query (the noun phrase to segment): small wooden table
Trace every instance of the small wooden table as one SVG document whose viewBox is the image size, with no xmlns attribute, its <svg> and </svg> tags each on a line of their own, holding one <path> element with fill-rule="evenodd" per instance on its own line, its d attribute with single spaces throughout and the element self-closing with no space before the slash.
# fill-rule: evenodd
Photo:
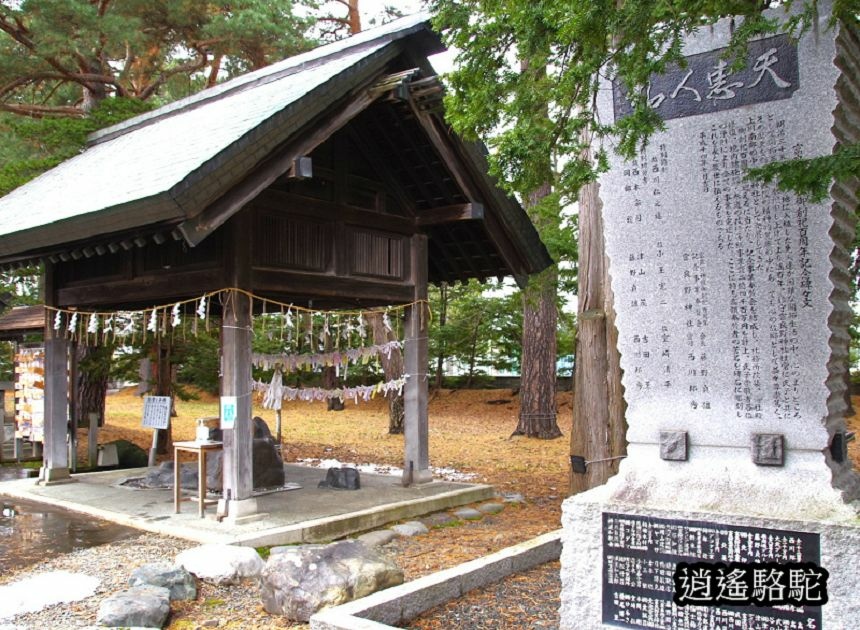
<svg viewBox="0 0 860 630">
<path fill-rule="evenodd" d="M 180 502 L 191 498 L 181 499 L 181 468 L 179 458 L 179 452 L 188 452 L 196 454 L 198 459 L 198 507 L 200 519 L 204 517 L 205 510 L 207 486 L 206 473 L 206 460 L 208 451 L 215 451 L 223 449 L 223 442 L 212 441 L 208 442 L 188 441 L 184 442 L 174 442 L 174 489 L 175 513 L 180 513 Z M 215 503 L 214 499 L 208 503 Z"/>
</svg>

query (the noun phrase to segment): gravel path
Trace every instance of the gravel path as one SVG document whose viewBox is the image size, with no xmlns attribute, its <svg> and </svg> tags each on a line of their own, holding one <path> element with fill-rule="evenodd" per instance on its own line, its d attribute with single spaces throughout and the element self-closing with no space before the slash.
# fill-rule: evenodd
<svg viewBox="0 0 860 630">
<path fill-rule="evenodd" d="M 524 573 L 512 575 L 499 582 L 472 592 L 462 598 L 432 609 L 411 623 L 410 630 L 444 630 L 458 628 L 477 630 L 557 629 L 559 625 L 560 562 L 553 562 L 539 566 Z"/>
<path fill-rule="evenodd" d="M 72 628 L 95 624 L 98 605 L 106 595 L 127 588 L 130 572 L 136 567 L 158 560 L 173 560 L 176 554 L 195 544 L 182 540 L 150 534 L 143 534 L 121 541 L 80 550 L 56 557 L 41 563 L 0 575 L 0 584 L 6 584 L 35 574 L 61 570 L 84 574 L 98 578 L 100 582 L 94 596 L 77 602 L 56 604 L 41 611 L 17 616 L 12 619 L 0 620 L 0 624 L 10 624 L 15 627 L 30 628 Z"/>
</svg>

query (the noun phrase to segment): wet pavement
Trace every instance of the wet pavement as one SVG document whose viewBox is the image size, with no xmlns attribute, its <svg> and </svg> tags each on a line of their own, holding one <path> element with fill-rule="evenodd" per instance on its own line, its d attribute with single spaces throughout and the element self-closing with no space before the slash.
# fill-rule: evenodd
<svg viewBox="0 0 860 630">
<path fill-rule="evenodd" d="M 4 573 L 76 550 L 95 546 L 138 535 L 137 530 L 99 519 L 41 503 L 0 495 L 0 572 Z M 26 469 L 0 467 L 0 480 L 16 479 L 27 476 Z"/>
</svg>

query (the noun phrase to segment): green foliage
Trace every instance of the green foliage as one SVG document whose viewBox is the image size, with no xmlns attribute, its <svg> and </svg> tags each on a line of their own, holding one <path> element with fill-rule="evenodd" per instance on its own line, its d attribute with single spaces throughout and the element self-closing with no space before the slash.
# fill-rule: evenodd
<svg viewBox="0 0 860 630">
<path fill-rule="evenodd" d="M 507 284 L 497 283 L 482 284 L 472 279 L 469 283 L 447 286 L 447 307 L 445 324 L 441 324 L 442 292 L 439 287 L 430 286 L 429 297 L 434 317 L 430 327 L 429 352 L 431 372 L 435 371 L 437 358 L 441 355 L 448 361 L 453 362 L 464 375 L 458 379 L 446 379 L 446 383 L 458 386 L 481 384 L 481 376 L 494 371 L 517 373 L 520 369 L 522 352 L 523 316 L 521 306 L 521 292 Z M 559 361 L 569 360 L 574 332 L 574 315 L 561 313 L 559 318 L 558 335 Z"/>
<path fill-rule="evenodd" d="M 8 140 L 0 153 L 0 195 L 4 195 L 20 185 L 84 150 L 88 134 L 152 109 L 153 105 L 132 99 L 112 98 L 100 102 L 86 118 L 26 118 L 7 113 L 0 115 L 0 129 Z"/>
<path fill-rule="evenodd" d="M 676 63 L 685 64 L 681 53 L 683 38 L 696 28 L 705 27 L 724 17 L 739 16 L 729 51 L 733 63 L 739 63 L 751 37 L 783 30 L 796 34 L 808 27 L 814 12 L 814 0 L 781 2 L 785 6 L 798 5 L 802 9 L 784 27 L 761 12 L 770 3 L 754 0 L 594 0 L 587 2 L 536 2 L 529 0 L 432 0 L 436 25 L 449 45 L 458 48 L 457 69 L 447 76 L 450 87 L 446 100 L 447 117 L 459 133 L 486 140 L 492 149 L 490 160 L 493 172 L 515 192 L 530 191 L 549 181 L 563 206 L 574 200 L 580 187 L 605 167 L 605 156 L 598 155 L 595 161 L 584 160 L 581 153 L 592 137 L 613 134 L 619 139 L 619 153 L 632 157 L 663 124 L 653 109 L 648 106 L 646 88 L 650 77 Z M 598 119 L 594 108 L 600 76 L 615 75 L 629 90 L 634 112 L 614 125 Z M 834 4 L 834 18 L 854 22 L 860 10 L 859 0 L 838 0 Z M 775 171 L 776 178 L 791 171 L 783 186 L 807 185 L 797 172 L 810 167 L 808 162 Z M 823 162 L 816 166 L 818 176 L 831 177 L 844 173 L 836 168 L 844 163 Z M 554 164 L 546 162 L 549 154 L 558 157 Z"/>
<path fill-rule="evenodd" d="M 768 183 L 776 181 L 779 189 L 785 191 L 792 191 L 808 197 L 813 201 L 822 201 L 828 196 L 831 183 L 834 179 L 843 181 L 860 173 L 860 145 L 854 144 L 840 147 L 832 155 L 811 159 L 795 159 L 773 163 L 749 170 L 747 177 L 751 179 L 757 179 Z"/>
<path fill-rule="evenodd" d="M 207 82 L 260 67 L 310 47 L 312 43 L 304 36 L 313 20 L 306 10 L 315 3 L 298 0 L 236 0 L 226 3 L 161 0 L 101 0 L 5 0 L 0 5 L 0 109 L 29 116 L 81 116 L 94 103 L 110 95 L 145 100 L 164 93 L 174 77 L 206 76 Z"/>
</svg>

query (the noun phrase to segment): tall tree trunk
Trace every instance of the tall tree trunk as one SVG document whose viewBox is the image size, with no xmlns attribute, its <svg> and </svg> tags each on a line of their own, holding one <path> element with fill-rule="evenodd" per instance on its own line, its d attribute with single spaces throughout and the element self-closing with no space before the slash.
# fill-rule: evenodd
<svg viewBox="0 0 860 630">
<path fill-rule="evenodd" d="M 89 113 L 102 101 L 107 97 L 107 88 L 104 83 L 96 82 L 92 82 L 83 88 L 83 99 L 81 107 L 84 112 Z M 98 75 L 102 74 L 102 66 L 98 59 L 90 59 L 80 64 L 82 72 Z"/>
<path fill-rule="evenodd" d="M 557 267 L 553 266 L 529 278 L 528 284 L 522 293 L 523 307 L 523 327 L 519 422 L 513 434 L 544 439 L 554 439 L 562 435 L 557 423 L 556 394 L 556 362 L 557 346 L 556 333 L 558 316 L 556 303 L 558 287 Z M 533 208 L 545 197 L 550 194 L 550 186 L 546 184 L 529 195 L 527 209 Z M 536 222 L 539 231 L 543 227 Z"/>
<path fill-rule="evenodd" d="M 156 359 L 155 365 L 156 375 L 154 396 L 171 396 L 171 417 L 177 415 L 174 408 L 173 373 L 171 362 L 171 347 L 169 339 L 160 336 L 155 343 L 154 348 Z M 158 431 L 157 454 L 169 454 L 172 450 L 172 430 L 173 422 L 171 420 L 167 429 Z"/>
<path fill-rule="evenodd" d="M 467 390 L 472 386 L 474 379 L 478 340 L 481 320 L 481 317 L 479 316 L 473 329 L 469 362 L 467 381 L 465 386 Z"/>
<path fill-rule="evenodd" d="M 323 368 L 322 380 L 324 388 L 329 390 L 337 388 L 340 380 L 337 374 L 337 370 L 335 366 L 329 366 Z M 342 399 L 337 397 L 332 397 L 327 399 L 327 411 L 343 411 L 345 407 Z M 331 334 L 325 339 L 324 351 L 329 354 L 333 349 L 333 344 Z M 336 330 L 333 334 L 339 334 Z"/>
<path fill-rule="evenodd" d="M 575 358 L 573 419 L 570 454 L 587 462 L 584 473 L 571 470 L 570 491 L 574 494 L 602 484 L 618 470 L 619 459 L 626 450 L 626 430 L 620 360 L 617 345 L 618 336 L 604 245 L 602 211 L 598 183 L 591 183 L 581 188 L 579 202 L 579 280 L 576 353 Z"/>
<path fill-rule="evenodd" d="M 359 0 L 348 0 L 348 22 L 350 34 L 356 34 L 361 32 L 362 28 L 359 9 Z"/>
<path fill-rule="evenodd" d="M 76 349 L 78 368 L 76 372 L 76 380 L 74 392 L 75 400 L 74 404 L 76 417 L 71 419 L 73 423 L 86 422 L 90 413 L 98 413 L 98 426 L 104 426 L 105 402 L 109 373 L 110 361 L 112 349 L 108 346 L 90 346 L 83 344 L 79 344 Z"/>
<path fill-rule="evenodd" d="M 393 391 L 386 394 L 389 405 L 389 434 L 403 434 L 405 413 L 403 395 Z M 394 380 L 403 375 L 403 355 L 400 349 L 394 348 L 388 356 L 384 353 L 380 354 L 380 360 L 386 380 Z M 382 344 L 396 340 L 396 335 L 391 331 L 386 331 L 383 320 L 383 313 L 378 310 L 365 314 L 373 333 L 374 344 Z"/>
<path fill-rule="evenodd" d="M 443 379 L 444 361 L 446 354 L 446 345 L 443 333 L 440 340 L 438 353 L 436 363 L 435 386 L 437 390 L 442 388 L 443 384 Z M 441 282 L 440 287 L 440 302 L 439 325 L 439 330 L 442 331 L 447 321 L 448 295 L 448 286 L 446 282 Z"/>
</svg>

